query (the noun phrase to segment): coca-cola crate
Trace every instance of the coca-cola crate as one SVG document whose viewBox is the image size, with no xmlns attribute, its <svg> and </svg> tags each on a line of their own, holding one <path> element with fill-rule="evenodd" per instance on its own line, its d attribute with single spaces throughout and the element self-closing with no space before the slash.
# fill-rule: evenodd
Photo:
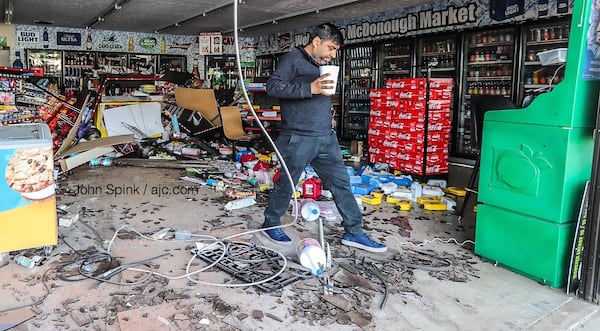
<svg viewBox="0 0 600 331">
<path fill-rule="evenodd" d="M 415 90 L 424 89 L 426 88 L 426 80 L 423 78 L 401 78 L 397 79 L 387 79 L 385 83 L 385 87 L 388 88 Z"/>
<path fill-rule="evenodd" d="M 437 153 L 428 153 L 426 154 L 426 158 L 427 166 L 438 165 L 447 166 L 448 160 L 448 152 L 439 152 Z M 414 163 L 418 166 L 422 166 L 423 162 L 423 154 L 421 153 L 420 155 L 416 155 L 414 159 Z"/>
<path fill-rule="evenodd" d="M 382 89 L 370 89 L 369 93 L 369 97 L 372 101 L 374 99 L 378 99 L 383 101 L 388 100 L 394 98 L 395 94 L 394 90 L 388 88 L 384 88 Z"/>
<path fill-rule="evenodd" d="M 431 78 L 429 84 L 429 86 L 430 90 L 439 89 L 452 89 L 453 85 L 453 79 L 451 78 Z"/>
<path fill-rule="evenodd" d="M 436 121 L 432 120 L 428 122 L 428 126 L 427 127 L 429 132 L 444 131 L 449 131 L 451 128 L 451 121 L 449 120 L 444 120 Z"/>
<path fill-rule="evenodd" d="M 431 89 L 430 92 L 429 99 L 432 100 L 451 100 L 453 95 L 452 90 L 453 89 Z"/>
<path fill-rule="evenodd" d="M 396 98 L 401 99 L 409 99 L 415 101 L 422 101 L 426 100 L 426 90 L 424 89 L 409 90 L 403 89 L 398 89 L 396 94 Z"/>
<path fill-rule="evenodd" d="M 370 119 L 370 123 L 372 123 L 373 127 L 377 127 L 387 129 L 389 128 L 392 121 L 393 121 L 391 117 L 371 117 Z"/>
<path fill-rule="evenodd" d="M 428 119 L 429 123 L 436 123 L 441 121 L 443 122 L 447 121 L 450 122 L 451 120 L 451 113 L 449 109 L 447 110 L 439 110 L 441 111 L 432 110 L 428 112 Z"/>
<path fill-rule="evenodd" d="M 451 105 L 450 100 L 429 100 L 428 106 L 429 104 L 428 110 L 431 111 L 441 111 L 445 110 L 449 111 L 451 109 Z"/>
<path fill-rule="evenodd" d="M 415 142 L 420 143 L 424 142 L 425 136 L 424 130 L 417 132 L 402 132 L 398 134 L 398 140 L 403 140 Z M 450 137 L 449 131 L 441 131 L 435 132 L 428 132 L 427 139 L 428 143 L 432 142 L 432 143 L 448 141 Z"/>
</svg>

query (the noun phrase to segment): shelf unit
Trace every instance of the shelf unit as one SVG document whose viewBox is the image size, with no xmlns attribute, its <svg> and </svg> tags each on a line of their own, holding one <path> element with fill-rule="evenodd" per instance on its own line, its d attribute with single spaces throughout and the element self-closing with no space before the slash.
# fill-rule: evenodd
<svg viewBox="0 0 600 331">
<path fill-rule="evenodd" d="M 537 54 L 541 52 L 558 48 L 568 48 L 569 28 L 569 21 L 556 21 L 551 23 L 537 24 L 529 26 L 524 30 L 523 64 L 522 89 L 522 97 L 529 95 L 536 95 L 544 92 L 548 92 L 558 83 L 562 80 L 564 71 L 561 71 L 561 64 L 542 66 Z"/>
<path fill-rule="evenodd" d="M 375 60 L 374 55 L 375 50 L 373 46 L 357 46 L 345 50 L 344 63 L 346 81 L 344 88 L 343 95 L 344 113 L 342 117 L 341 133 L 342 137 L 347 139 L 366 140 L 368 136 L 369 108 L 369 92 L 375 82 Z"/>
</svg>

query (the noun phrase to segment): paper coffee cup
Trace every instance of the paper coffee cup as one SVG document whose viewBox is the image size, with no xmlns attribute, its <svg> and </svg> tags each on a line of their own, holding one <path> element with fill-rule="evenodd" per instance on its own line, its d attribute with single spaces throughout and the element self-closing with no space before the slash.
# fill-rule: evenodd
<svg viewBox="0 0 600 331">
<path fill-rule="evenodd" d="M 325 74 L 329 74 L 329 76 L 327 76 L 326 80 L 332 80 L 334 84 L 328 85 L 328 86 L 332 87 L 329 89 L 325 89 L 325 92 L 330 95 L 331 95 L 335 94 L 336 90 L 339 71 L 339 66 L 333 65 L 323 65 L 319 67 L 321 76 Z"/>
</svg>

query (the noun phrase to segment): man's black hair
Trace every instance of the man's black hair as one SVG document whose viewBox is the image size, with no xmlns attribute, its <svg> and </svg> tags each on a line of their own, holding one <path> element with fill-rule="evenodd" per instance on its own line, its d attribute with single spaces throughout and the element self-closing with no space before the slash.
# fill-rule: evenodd
<svg viewBox="0 0 600 331">
<path fill-rule="evenodd" d="M 317 36 L 324 41 L 329 40 L 333 41 L 341 46 L 343 45 L 343 36 L 341 32 L 335 25 L 328 23 L 323 23 L 315 27 L 310 36 L 310 42 Z"/>
</svg>

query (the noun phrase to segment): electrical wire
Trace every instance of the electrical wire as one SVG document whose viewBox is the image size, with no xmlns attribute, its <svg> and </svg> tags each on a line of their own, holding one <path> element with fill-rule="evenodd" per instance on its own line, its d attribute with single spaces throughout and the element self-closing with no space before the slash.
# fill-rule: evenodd
<svg viewBox="0 0 600 331">
<path fill-rule="evenodd" d="M 459 243 L 455 238 L 444 239 L 440 238 L 437 237 L 431 240 L 425 240 L 419 244 L 415 244 L 410 242 L 404 242 L 395 236 L 390 236 L 386 238 L 390 238 L 394 239 L 401 245 L 417 247 L 422 247 L 437 241 L 444 243 L 454 243 L 460 246 L 462 246 L 468 243 L 475 245 L 474 244 L 476 243 L 470 240 L 463 240 L 465 241 Z"/>
<path fill-rule="evenodd" d="M 166 275 L 155 271 L 130 267 L 124 268 L 127 270 L 142 272 L 157 276 L 171 280 L 176 280 L 186 278 L 195 283 L 206 285 L 224 287 L 245 287 L 259 285 L 270 281 L 276 278 L 286 270 L 288 264 L 287 259 L 284 255 L 276 250 L 267 247 L 259 246 L 263 249 L 273 252 L 280 257 L 283 262 L 283 266 L 271 276 L 262 280 L 250 283 L 228 284 L 207 282 L 192 278 L 192 276 L 205 271 L 216 265 L 224 258 L 228 251 L 227 246 L 224 239 L 218 239 L 212 236 L 195 234 L 194 236 L 201 237 L 205 237 L 206 240 L 213 240 L 210 244 L 199 249 L 213 249 L 212 245 L 220 245 L 223 251 L 220 257 L 218 258 L 212 263 L 204 267 L 194 271 L 189 271 L 192 265 L 197 256 L 195 253 L 187 263 L 185 274 L 176 276 Z M 108 245 L 107 251 L 110 254 L 112 246 L 120 231 L 126 228 L 143 238 L 153 241 L 166 242 L 179 242 L 194 241 L 192 240 L 158 240 L 147 236 L 132 228 L 127 225 L 122 226 L 116 230 Z"/>
</svg>

